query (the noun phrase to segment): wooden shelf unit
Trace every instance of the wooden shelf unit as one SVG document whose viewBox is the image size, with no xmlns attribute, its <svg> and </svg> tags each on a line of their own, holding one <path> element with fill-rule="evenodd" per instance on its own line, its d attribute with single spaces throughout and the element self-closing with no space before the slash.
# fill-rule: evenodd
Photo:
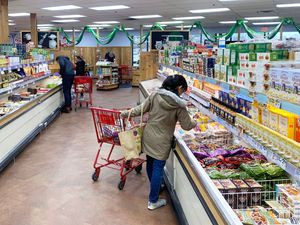
<svg viewBox="0 0 300 225">
<path fill-rule="evenodd" d="M 120 81 L 119 74 L 119 66 L 115 64 L 111 64 L 113 65 L 102 65 L 96 66 L 97 70 L 97 74 L 99 77 L 99 79 L 97 83 L 97 90 L 106 90 L 115 89 L 119 87 L 119 79 Z M 102 80 L 108 80 L 109 82 L 110 83 L 105 83 L 98 85 L 98 82 Z"/>
</svg>

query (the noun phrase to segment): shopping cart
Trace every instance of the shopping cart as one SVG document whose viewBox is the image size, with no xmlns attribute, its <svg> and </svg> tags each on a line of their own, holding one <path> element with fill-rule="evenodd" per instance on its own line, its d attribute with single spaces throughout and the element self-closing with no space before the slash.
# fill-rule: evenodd
<svg viewBox="0 0 300 225">
<path fill-rule="evenodd" d="M 93 107 L 91 107 L 92 114 L 95 128 L 96 132 L 97 139 L 99 146 L 94 163 L 94 167 L 95 171 L 92 176 L 93 181 L 97 181 L 99 177 L 101 168 L 106 167 L 116 170 L 120 170 L 120 180 L 118 186 L 119 190 L 123 189 L 126 181 L 127 175 L 134 170 L 139 174 L 142 169 L 142 165 L 145 161 L 144 159 L 138 158 L 128 161 L 126 161 L 124 157 L 113 159 L 112 155 L 115 146 L 121 146 L 120 141 L 118 137 L 118 133 L 125 130 L 125 121 L 120 115 L 120 111 Z M 108 153 L 105 157 L 100 156 L 101 151 L 104 143 L 111 145 L 110 149 Z"/>
<path fill-rule="evenodd" d="M 119 72 L 121 83 L 130 83 L 132 80 L 132 67 L 125 65 L 120 65 L 119 70 Z"/>
<path fill-rule="evenodd" d="M 86 103 L 86 106 L 92 105 L 92 95 L 93 85 L 93 81 L 91 77 L 83 76 L 75 76 L 74 81 L 75 103 L 75 112 L 76 110 L 78 105 L 82 106 L 83 103 Z"/>
</svg>

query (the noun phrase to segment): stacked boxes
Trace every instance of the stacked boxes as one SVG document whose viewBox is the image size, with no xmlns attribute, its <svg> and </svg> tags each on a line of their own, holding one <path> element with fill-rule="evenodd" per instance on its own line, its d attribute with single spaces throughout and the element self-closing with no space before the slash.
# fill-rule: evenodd
<svg viewBox="0 0 300 225">
<path fill-rule="evenodd" d="M 291 211 L 291 214 L 294 219 L 300 219 L 300 189 L 292 185 L 277 185 L 276 188 L 277 199 L 279 203 Z"/>
</svg>

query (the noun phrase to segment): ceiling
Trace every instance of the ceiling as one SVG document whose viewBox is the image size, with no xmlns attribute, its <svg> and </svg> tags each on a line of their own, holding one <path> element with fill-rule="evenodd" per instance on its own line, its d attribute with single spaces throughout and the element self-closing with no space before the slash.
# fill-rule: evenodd
<svg viewBox="0 0 300 225">
<path fill-rule="evenodd" d="M 55 18 L 52 16 L 76 14 L 85 15 L 85 18 L 79 18 L 80 22 L 57 25 L 66 29 L 72 28 L 81 29 L 83 26 L 91 24 L 96 21 L 110 21 L 115 20 L 126 26 L 138 29 L 142 24 L 152 24 L 161 21 L 171 21 L 173 17 L 182 17 L 200 15 L 206 17 L 200 21 L 207 27 L 216 27 L 225 26 L 218 23 L 219 21 L 230 20 L 234 20 L 246 17 L 257 16 L 270 16 L 293 17 L 296 22 L 300 22 L 300 13 L 296 10 L 289 8 L 276 9 L 276 4 L 285 3 L 296 3 L 300 1 L 286 0 L 245 0 L 225 1 L 221 2 L 217 0 L 107 0 L 105 1 L 99 0 L 14 0 L 8 0 L 9 8 L 9 13 L 17 13 L 22 12 L 37 13 L 38 19 L 38 24 L 49 24 Z M 16 26 L 10 26 L 10 31 L 16 31 L 30 28 L 30 22 L 29 17 L 8 17 L 16 22 Z M 194 9 L 219 8 L 222 7 L 228 7 L 231 11 L 226 12 L 199 14 L 193 14 L 188 11 Z M 109 5 L 125 5 L 131 8 L 113 11 L 97 11 L 89 9 L 89 7 L 104 6 Z M 81 9 L 58 11 L 49 11 L 41 8 L 62 5 L 74 5 L 82 7 Z M 163 18 L 137 20 L 131 21 L 127 20 L 129 16 L 142 15 L 148 15 L 151 14 L 160 14 Z M 194 21 L 185 21 L 185 24 L 192 24 Z M 261 12 L 263 11 L 270 11 L 268 12 Z"/>
</svg>

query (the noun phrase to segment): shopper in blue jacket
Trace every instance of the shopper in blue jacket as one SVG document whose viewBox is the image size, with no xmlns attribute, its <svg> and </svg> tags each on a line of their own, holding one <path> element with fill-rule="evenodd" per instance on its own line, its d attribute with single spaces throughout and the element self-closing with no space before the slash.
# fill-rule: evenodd
<svg viewBox="0 0 300 225">
<path fill-rule="evenodd" d="M 60 66 L 60 75 L 62 76 L 62 80 L 63 90 L 65 101 L 65 105 L 63 109 L 62 108 L 62 112 L 67 113 L 69 113 L 71 110 L 71 105 L 72 101 L 71 96 L 71 90 L 75 74 L 74 72 L 74 68 L 73 64 L 68 57 L 64 56 L 58 56 L 56 59 Z"/>
</svg>

